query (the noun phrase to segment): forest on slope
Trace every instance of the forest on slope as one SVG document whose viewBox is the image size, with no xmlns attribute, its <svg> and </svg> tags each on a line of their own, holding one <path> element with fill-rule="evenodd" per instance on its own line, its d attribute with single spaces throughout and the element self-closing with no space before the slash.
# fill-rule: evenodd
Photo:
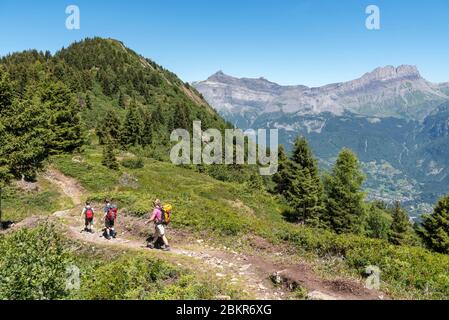
<svg viewBox="0 0 449 320">
<path fill-rule="evenodd" d="M 377 265 L 384 273 L 385 290 L 392 295 L 425 298 L 447 297 L 449 252 L 447 220 L 449 201 L 442 198 L 432 216 L 425 217 L 422 225 L 411 225 L 404 211 L 398 204 L 390 208 L 381 202 L 367 202 L 361 187 L 364 179 L 357 156 L 347 148 L 341 151 L 331 172 L 321 172 L 306 140 L 298 137 L 291 155 L 279 149 L 279 172 L 271 178 L 262 179 L 253 168 L 243 165 L 185 166 L 179 169 L 168 161 L 170 132 L 177 127 L 191 131 L 192 120 L 201 120 L 203 128 L 231 128 L 202 98 L 196 91 L 168 71 L 128 49 L 116 40 L 95 38 L 82 41 L 52 55 L 47 52 L 28 51 L 9 55 L 0 59 L 0 179 L 7 196 L 8 214 L 21 210 L 21 204 L 32 204 L 30 211 L 49 212 L 68 200 L 53 203 L 52 197 L 57 191 L 44 184 L 45 195 L 39 194 L 23 198 L 15 185 L 19 181 L 40 183 L 41 174 L 51 165 L 80 182 L 88 191 L 85 197 L 97 202 L 112 195 L 129 214 L 142 219 L 149 208 L 151 197 L 164 196 L 178 208 L 179 219 L 174 225 L 191 234 L 202 232 L 215 239 L 228 239 L 231 243 L 248 235 L 262 237 L 276 246 L 284 245 L 291 246 L 297 255 L 312 256 L 318 260 L 326 256 L 344 260 L 336 268 L 342 267 L 352 276 L 363 277 L 367 265 Z M 13 268 L 12 262 L 17 255 L 21 263 L 27 264 L 27 258 L 20 255 L 22 243 L 32 243 L 38 235 L 31 231 L 2 237 L 0 247 L 8 253 L 0 262 L 6 277 Z M 133 181 L 137 175 L 137 187 L 119 184 L 125 174 Z M 48 252 L 47 261 L 66 257 L 55 258 L 63 244 L 57 242 L 55 251 Z M 9 289 L 4 291 L 13 293 L 17 282 L 5 282 Z M 16 274 L 19 280 L 34 270 L 22 270 L 25 274 Z M 26 292 L 25 298 L 34 296 L 32 289 Z M 38 242 L 33 248 L 40 250 L 42 245 Z M 51 298 L 68 296 L 55 294 Z M 44 201 L 36 201 L 40 195 Z"/>
</svg>

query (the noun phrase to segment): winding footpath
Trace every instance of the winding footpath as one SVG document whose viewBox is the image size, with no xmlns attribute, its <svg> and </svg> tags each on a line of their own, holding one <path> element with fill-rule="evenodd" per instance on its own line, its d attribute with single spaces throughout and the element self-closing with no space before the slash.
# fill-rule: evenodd
<svg viewBox="0 0 449 320">
<path fill-rule="evenodd" d="M 272 300 L 292 298 L 294 289 L 299 287 L 306 288 L 308 293 L 306 298 L 320 300 L 369 300 L 386 298 L 383 293 L 373 290 L 368 290 L 361 284 L 353 280 L 328 280 L 319 278 L 306 263 L 293 263 L 287 259 L 279 259 L 282 254 L 268 250 L 261 254 L 253 255 L 234 251 L 230 248 L 209 244 L 201 239 L 195 239 L 194 235 L 184 236 L 178 236 L 174 232 L 170 234 L 173 244 L 170 252 L 152 250 L 156 254 L 168 258 L 175 258 L 181 256 L 186 259 L 193 259 L 205 268 L 201 271 L 212 273 L 215 277 L 225 279 L 230 284 L 242 288 L 251 298 Z M 150 250 L 146 248 L 145 234 L 150 227 L 144 226 L 142 220 L 129 216 L 120 216 L 117 227 L 119 234 L 117 238 L 112 240 L 106 240 L 98 230 L 94 233 L 88 233 L 82 232 L 83 224 L 81 217 L 82 203 L 84 197 L 87 193 L 75 179 L 66 176 L 54 169 L 50 169 L 43 175 L 46 180 L 58 187 L 60 191 L 72 200 L 74 207 L 69 209 L 53 213 L 52 218 L 58 219 L 70 238 L 86 243 L 129 250 Z M 13 226 L 8 232 L 12 232 L 16 229 L 25 226 L 34 225 L 41 217 L 32 216 Z M 135 234 L 134 229 L 139 229 L 141 233 Z M 224 300 L 229 297 L 217 297 Z"/>
</svg>

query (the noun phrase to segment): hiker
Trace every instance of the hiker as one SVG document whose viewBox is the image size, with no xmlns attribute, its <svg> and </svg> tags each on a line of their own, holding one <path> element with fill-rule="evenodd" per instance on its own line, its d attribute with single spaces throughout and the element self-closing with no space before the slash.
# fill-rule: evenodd
<svg viewBox="0 0 449 320">
<path fill-rule="evenodd" d="M 105 238 L 109 240 L 112 238 L 116 238 L 116 232 L 114 227 L 117 216 L 117 207 L 113 204 L 111 200 L 106 199 L 105 201 L 104 214 L 103 219 L 105 223 L 105 235 L 104 233 Z"/>
<path fill-rule="evenodd" d="M 153 243 L 149 243 L 147 247 L 155 248 L 159 239 L 163 239 L 162 240 L 164 244 L 161 248 L 165 251 L 169 251 L 170 247 L 167 239 L 165 233 L 165 226 L 168 224 L 170 215 L 171 206 L 169 205 L 162 207 L 161 202 L 158 198 L 153 203 L 154 207 L 153 211 L 149 220 L 145 224 L 149 223 L 154 222 L 155 227 L 155 231 L 153 239 Z"/>
<path fill-rule="evenodd" d="M 85 206 L 82 211 L 82 217 L 83 217 L 85 222 L 85 226 L 84 231 L 92 233 L 94 231 L 92 230 L 94 215 L 94 209 L 89 201 L 86 201 Z"/>
</svg>

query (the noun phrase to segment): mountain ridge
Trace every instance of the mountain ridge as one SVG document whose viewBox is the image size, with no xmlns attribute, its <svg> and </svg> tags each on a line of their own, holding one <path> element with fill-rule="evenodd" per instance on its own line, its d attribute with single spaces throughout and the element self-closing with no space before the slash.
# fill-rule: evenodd
<svg viewBox="0 0 449 320">
<path fill-rule="evenodd" d="M 392 202 L 399 199 L 415 217 L 431 209 L 431 204 L 449 189 L 449 167 L 446 162 L 449 156 L 444 150 L 449 148 L 448 110 L 449 96 L 449 83 L 434 84 L 424 79 L 416 66 L 403 65 L 379 67 L 354 80 L 312 88 L 303 85 L 295 86 L 282 86 L 264 79 L 237 78 L 218 72 L 204 81 L 193 84 L 204 97 L 225 119 L 241 129 L 278 129 L 280 142 L 290 150 L 297 135 L 305 136 L 309 140 L 322 168 L 327 169 L 331 167 L 340 149 L 346 147 L 351 148 L 358 155 L 367 178 L 365 188 L 371 198 Z"/>
<path fill-rule="evenodd" d="M 220 71 L 210 76 L 207 80 L 192 83 L 214 107 L 219 112 L 224 111 L 241 114 L 245 118 L 246 111 L 251 116 L 280 111 L 287 113 L 317 114 L 325 112 L 341 115 L 345 110 L 367 116 L 391 116 L 422 121 L 434 108 L 449 98 L 449 84 L 441 83 L 435 84 L 428 81 L 422 77 L 417 67 L 409 65 L 401 65 L 397 67 L 391 66 L 379 67 L 354 80 L 329 84 L 318 87 L 309 87 L 305 85 L 293 85 L 283 86 L 263 78 L 239 78 L 230 76 Z"/>
</svg>

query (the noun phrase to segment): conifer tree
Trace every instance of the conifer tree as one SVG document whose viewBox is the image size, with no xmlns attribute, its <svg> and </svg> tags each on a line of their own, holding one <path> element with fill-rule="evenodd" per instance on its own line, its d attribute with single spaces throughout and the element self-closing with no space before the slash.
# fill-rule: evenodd
<svg viewBox="0 0 449 320">
<path fill-rule="evenodd" d="M 41 97 L 41 101 L 49 112 L 48 125 L 51 135 L 47 147 L 50 154 L 57 154 L 63 152 L 71 152 L 82 146 L 84 139 L 81 123 L 76 102 L 73 95 L 67 87 L 67 86 L 59 82 L 57 83 L 53 83 L 44 88 Z"/>
<path fill-rule="evenodd" d="M 436 252 L 448 254 L 449 252 L 449 194 L 448 196 L 442 197 L 437 203 L 432 214 L 422 216 L 422 224 L 419 229 L 419 233 L 424 241 L 424 242 L 428 248 Z"/>
<path fill-rule="evenodd" d="M 106 114 L 102 121 L 101 121 L 97 130 L 97 135 L 99 138 L 99 143 L 102 145 L 106 144 L 109 140 L 113 145 L 113 146 L 117 146 L 120 140 L 121 130 L 121 122 L 115 110 L 111 108 Z"/>
<path fill-rule="evenodd" d="M 264 190 L 264 182 L 260 174 L 256 173 L 252 173 L 249 178 L 248 183 L 248 188 L 252 191 L 259 191 Z"/>
<path fill-rule="evenodd" d="M 389 235 L 389 241 L 393 244 L 400 245 L 408 243 L 408 237 L 410 233 L 411 229 L 411 225 L 407 213 L 401 207 L 400 202 L 396 201 L 393 208 L 392 213 L 392 218 L 393 218 Z"/>
<path fill-rule="evenodd" d="M 358 160 L 355 154 L 350 150 L 345 148 L 339 154 L 335 165 L 330 175 L 325 178 L 326 206 L 325 221 L 332 229 L 338 233 L 343 233 L 350 232 L 357 233 L 361 232 L 364 213 L 363 201 L 365 196 L 361 189 L 362 184 L 364 180 L 364 176 L 360 169 Z"/>
<path fill-rule="evenodd" d="M 315 159 L 305 138 L 297 138 L 293 149 L 291 163 L 291 171 L 292 179 L 288 182 L 291 184 L 287 187 L 286 198 L 293 210 L 292 215 L 296 217 L 298 221 L 316 226 L 320 225 L 321 216 L 324 209 L 323 196 L 323 187 L 319 175 L 318 167 Z"/>
<path fill-rule="evenodd" d="M 49 131 L 45 128 L 46 114 L 44 109 L 39 101 L 30 99 L 21 101 L 14 99 L 14 92 L 13 85 L 7 73 L 0 70 L 0 174 L 0 180 L 4 183 L 13 176 L 30 180 L 34 179 L 36 172 L 40 167 L 46 155 L 45 142 L 48 138 Z"/>
<path fill-rule="evenodd" d="M 293 179 L 292 170 L 292 164 L 286 153 L 283 145 L 279 145 L 278 152 L 278 171 L 274 174 L 272 179 L 275 184 L 275 189 L 276 193 L 280 194 L 285 196 L 287 191 L 291 184 L 291 180 Z"/>
<path fill-rule="evenodd" d="M 104 147 L 103 148 L 103 155 L 102 164 L 106 167 L 113 170 L 118 170 L 119 166 L 114 152 L 114 148 L 112 143 L 110 142 L 112 141 L 107 141 Z"/>
<path fill-rule="evenodd" d="M 6 139 L 5 141 L 6 135 L 5 128 L 2 122 L 2 118 L 0 115 L 0 230 L 4 229 L 3 228 L 2 217 L 2 204 L 3 189 L 8 182 L 11 177 L 10 174 L 10 169 L 8 165 L 8 161 L 7 156 L 4 151 L 4 147 L 6 144 Z M 1 79 L 0 84 L 1 86 Z"/>
<path fill-rule="evenodd" d="M 3 193 L 3 189 L 10 178 L 10 171 L 8 157 L 5 146 L 7 142 L 6 137 L 6 131 L 4 123 L 3 123 L 5 115 L 10 107 L 12 103 L 13 95 L 13 91 L 9 77 L 9 76 L 0 69 L 0 89 L 0 230 L 3 229 L 2 216 L 2 205 L 1 205 Z"/>
<path fill-rule="evenodd" d="M 134 104 L 129 107 L 124 121 L 122 125 L 120 137 L 121 145 L 124 147 L 134 146 L 141 145 L 143 133 L 144 125 L 142 119 L 141 113 L 135 104 Z"/>
<path fill-rule="evenodd" d="M 6 153 L 6 151 L 5 147 L 7 143 L 6 138 L 6 132 L 5 127 L 2 122 L 3 122 L 3 120 L 0 116 L 0 188 L 4 186 L 9 180 L 11 176 L 10 177 L 10 172 L 8 156 Z"/>
<path fill-rule="evenodd" d="M 38 101 L 33 101 L 27 100 L 25 101 L 14 101 L 10 108 L 8 115 L 3 117 L 3 140 L 6 142 L 1 146 L 0 158 L 6 159 L 11 174 L 17 178 L 24 178 L 27 180 L 34 180 L 36 175 L 36 171 L 40 168 L 47 155 L 46 142 L 51 136 L 51 132 L 45 127 L 46 117 L 42 107 Z"/>
<path fill-rule="evenodd" d="M 184 104 L 180 104 L 177 108 L 176 106 L 173 116 L 173 123 L 172 127 L 170 131 L 178 129 L 184 129 L 189 130 L 192 125 L 190 122 L 188 109 Z"/>
<path fill-rule="evenodd" d="M 161 106 L 158 104 L 156 108 L 152 111 L 151 116 L 151 124 L 152 122 L 151 129 L 152 142 L 153 144 L 157 143 L 161 144 L 166 141 L 166 136 L 163 134 L 167 134 L 165 126 L 166 124 L 164 116 L 162 110 Z"/>
<path fill-rule="evenodd" d="M 143 123 L 142 140 L 141 142 L 143 146 L 151 145 L 152 141 L 153 134 L 153 130 L 152 113 L 147 109 L 146 108 L 143 112 Z"/>
<path fill-rule="evenodd" d="M 0 70 L 0 116 L 1 116 L 5 108 L 6 108 L 12 104 L 14 93 L 13 87 L 8 73 L 6 73 L 1 67 Z"/>
<path fill-rule="evenodd" d="M 0 188 L 4 187 L 4 186 L 10 177 L 10 171 L 8 157 L 5 146 L 6 146 L 7 142 L 6 136 L 7 132 L 4 123 L 6 115 L 10 112 L 13 96 L 13 90 L 10 79 L 8 74 L 0 69 Z M 1 219 L 0 222 L 1 225 Z"/>
</svg>

